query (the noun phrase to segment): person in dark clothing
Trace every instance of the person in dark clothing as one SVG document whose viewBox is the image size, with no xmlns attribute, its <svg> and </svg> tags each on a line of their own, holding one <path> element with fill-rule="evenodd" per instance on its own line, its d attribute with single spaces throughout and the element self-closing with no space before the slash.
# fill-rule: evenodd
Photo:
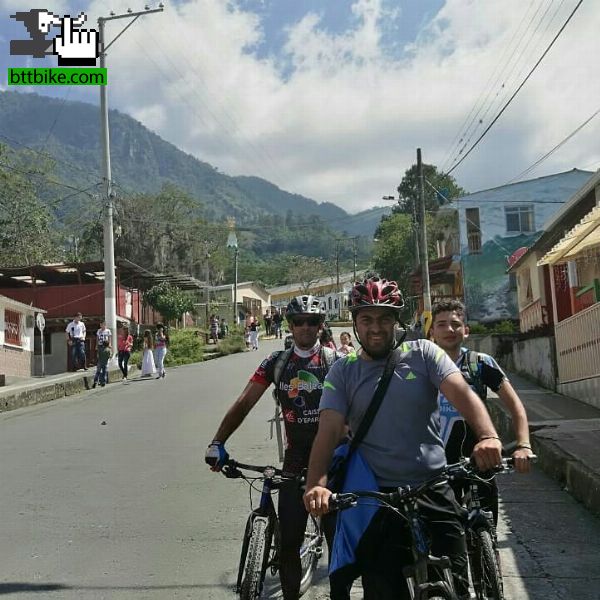
<svg viewBox="0 0 600 600">
<path fill-rule="evenodd" d="M 281 371 L 278 387 L 275 392 L 283 414 L 287 445 L 284 455 L 283 470 L 290 473 L 299 474 L 306 468 L 313 441 L 318 425 L 318 407 L 328 366 L 337 356 L 321 347 L 318 337 L 324 317 L 319 300 L 308 295 L 298 297 L 290 302 L 286 310 L 286 315 L 294 340 L 294 349 Z M 301 574 L 300 548 L 304 540 L 304 535 L 308 514 L 303 505 L 301 488 L 292 480 L 280 488 L 278 507 L 281 539 L 280 578 L 284 600 L 298 600 Z M 242 423 L 247 415 L 271 384 L 275 383 L 275 370 L 281 351 L 272 354 L 262 362 L 237 400 L 227 412 L 205 454 L 205 459 L 214 471 L 219 471 L 229 458 L 224 444 Z M 330 541 L 332 536 L 329 519 L 325 533 Z M 326 353 L 333 358 L 328 364 Z M 302 370 L 303 380 L 298 377 Z"/>
</svg>

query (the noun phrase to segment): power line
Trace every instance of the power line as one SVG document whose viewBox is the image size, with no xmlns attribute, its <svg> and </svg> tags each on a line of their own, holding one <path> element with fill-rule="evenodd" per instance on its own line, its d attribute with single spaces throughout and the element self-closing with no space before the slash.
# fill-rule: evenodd
<svg viewBox="0 0 600 600">
<path fill-rule="evenodd" d="M 583 2 L 583 0 L 579 0 L 579 1 L 562 26 L 528 74 L 496 116 L 480 136 L 458 162 L 455 163 L 447 172 L 448 175 L 454 171 L 466 158 L 481 141 L 507 108 L 534 72 L 550 50 L 558 38 L 562 33 L 572 18 Z"/>
<path fill-rule="evenodd" d="M 488 101 L 493 90 L 501 81 L 505 71 L 507 69 L 525 37 L 525 33 L 533 22 L 541 8 L 541 4 L 533 14 L 523 33 L 513 49 L 506 63 L 504 60 L 509 51 L 510 47 L 520 31 L 529 11 L 534 5 L 536 1 L 532 0 L 527 10 L 524 14 L 510 41 L 497 64 L 469 114 L 459 129 L 454 141 L 449 150 L 443 163 L 443 167 L 454 162 L 453 154 L 460 155 L 459 149 L 460 145 L 465 139 L 479 115 Z M 499 95 L 500 89 L 496 94 L 495 98 Z M 531 34 L 530 39 L 534 35 L 535 31 Z M 468 145 L 469 138 L 466 143 Z"/>
<path fill-rule="evenodd" d="M 551 4 L 549 2 L 545 10 L 525 44 L 519 55 L 510 68 L 506 76 L 504 81 L 475 125 L 468 137 L 450 162 L 451 165 L 457 160 L 468 146 L 479 128 L 485 121 L 492 108 L 496 106 L 496 102 L 500 97 L 499 107 L 503 103 L 512 85 L 511 79 L 521 59 L 531 44 L 535 35 L 541 26 L 549 11 Z M 542 3 L 532 18 L 528 26 L 532 23 L 535 18 L 542 7 Z M 512 55 L 505 67 L 508 68 L 512 59 Z M 516 79 L 521 76 L 523 69 L 522 67 Z M 548 23 L 552 22 L 558 11 L 557 11 Z M 501 93 L 506 88 L 506 93 L 500 98 Z M 498 83 L 504 73 L 504 69 L 499 78 Z M 469 133 L 468 130 L 463 138 Z M 526 59 L 524 63 L 529 62 Z"/>
<path fill-rule="evenodd" d="M 520 179 L 532 171 L 543 162 L 552 155 L 552 154 L 566 143 L 590 122 L 600 113 L 600 108 L 599 108 L 581 124 L 560 142 L 549 151 L 541 157 L 529 167 L 506 183 L 508 184 L 512 183 Z"/>
</svg>

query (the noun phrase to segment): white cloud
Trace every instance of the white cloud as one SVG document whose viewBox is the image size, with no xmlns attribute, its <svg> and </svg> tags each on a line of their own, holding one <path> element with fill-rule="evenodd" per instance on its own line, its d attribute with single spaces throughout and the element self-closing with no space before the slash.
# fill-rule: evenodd
<svg viewBox="0 0 600 600">
<path fill-rule="evenodd" d="M 286 30 L 285 53 L 292 70 L 281 73 L 282 56 L 259 60 L 251 51 L 265 35 L 259 17 L 220 0 L 193 0 L 167 6 L 164 13 L 141 18 L 109 51 L 110 105 L 133 115 L 161 136 L 227 173 L 261 175 L 288 190 L 355 210 L 381 204 L 380 196 L 393 193 L 404 171 L 414 162 L 416 146 L 422 147 L 425 161 L 441 165 L 454 137 L 502 57 L 508 61 L 517 27 L 522 23 L 524 42 L 535 29 L 535 20 L 525 29 L 531 15 L 525 11 L 532 4 L 516 0 L 490 0 L 484 3 L 467 0 L 449 1 L 399 58 L 393 58 L 382 43 L 383 20 L 389 16 L 381 0 L 357 0 L 353 5 L 352 28 L 335 35 L 321 26 L 321 15 L 309 13 Z M 454 174 L 465 188 L 473 190 L 502 184 L 528 166 L 559 141 L 597 108 L 600 86 L 595 64 L 600 48 L 595 23 L 599 7 L 585 3 L 542 64 L 489 134 Z M 532 176 L 600 161 L 597 142 L 600 117 Z M 530 46 L 514 53 L 528 60 L 503 76 L 509 87 L 527 72 L 574 5 L 573 1 L 565 3 L 546 32 L 544 22 L 534 34 Z M 500 93 L 495 108 L 487 113 L 471 138 L 475 141 L 503 99 Z M 93 19 L 106 11 L 104 2 L 94 1 L 87 11 Z M 108 27 L 110 40 L 126 22 L 119 20 Z M 126 10 L 128 3 L 116 2 L 110 7 L 117 12 Z"/>
</svg>

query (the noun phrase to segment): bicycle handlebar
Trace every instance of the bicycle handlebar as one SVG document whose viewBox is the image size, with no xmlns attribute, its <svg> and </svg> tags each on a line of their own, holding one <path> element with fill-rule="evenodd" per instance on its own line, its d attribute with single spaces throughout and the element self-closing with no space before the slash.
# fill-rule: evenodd
<svg viewBox="0 0 600 600">
<path fill-rule="evenodd" d="M 253 471 L 262 474 L 263 478 L 273 478 L 277 477 L 283 480 L 302 480 L 303 476 L 293 473 L 286 472 L 271 465 L 261 466 L 245 464 L 229 458 L 220 471 L 228 478 L 240 478 L 244 476 L 241 470 Z"/>
<path fill-rule="evenodd" d="M 486 474 L 479 471 L 470 459 L 466 458 L 457 463 L 448 465 L 438 474 L 424 482 L 414 487 L 410 486 L 400 487 L 394 492 L 385 493 L 376 491 L 362 490 L 345 493 L 332 494 L 329 499 L 329 510 L 343 510 L 356 505 L 359 498 L 370 498 L 388 504 L 397 504 L 423 495 L 426 491 L 451 479 L 470 479 L 477 478 Z M 501 464 L 488 473 L 495 474 L 512 472 L 514 465 L 514 458 L 503 458 Z M 532 455 L 529 460 L 536 460 L 538 456 Z"/>
</svg>

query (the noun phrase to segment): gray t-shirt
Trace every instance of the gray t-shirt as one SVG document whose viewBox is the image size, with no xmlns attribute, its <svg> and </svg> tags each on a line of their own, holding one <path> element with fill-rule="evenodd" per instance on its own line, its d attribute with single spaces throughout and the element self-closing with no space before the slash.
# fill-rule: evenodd
<svg viewBox="0 0 600 600">
<path fill-rule="evenodd" d="M 441 439 L 437 396 L 440 383 L 449 375 L 459 371 L 443 349 L 428 340 L 421 339 L 402 344 L 398 351 L 396 367 L 385 396 L 367 434 L 359 447 L 361 453 L 372 469 L 380 486 L 391 487 L 419 484 L 434 474 L 446 465 L 444 447 Z M 372 399 L 378 382 L 383 372 L 386 360 L 367 360 L 353 353 L 339 360 L 333 365 L 326 378 L 320 404 L 320 410 L 333 409 L 344 415 L 351 430 L 356 432 L 364 414 Z"/>
</svg>

